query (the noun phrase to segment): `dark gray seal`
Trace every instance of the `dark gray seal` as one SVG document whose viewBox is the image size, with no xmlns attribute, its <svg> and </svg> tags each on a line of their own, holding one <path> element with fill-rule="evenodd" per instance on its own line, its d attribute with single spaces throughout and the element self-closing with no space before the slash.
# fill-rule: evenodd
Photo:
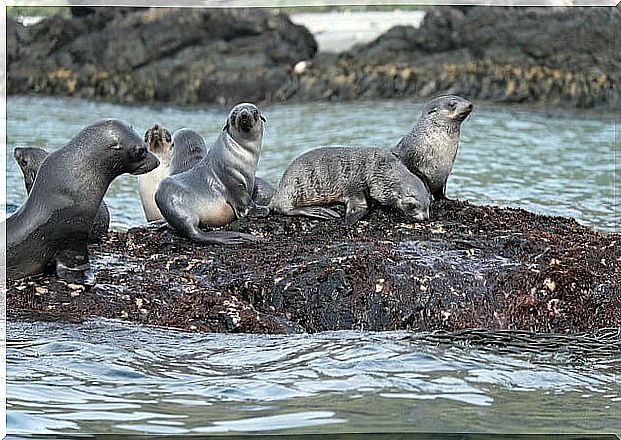
<svg viewBox="0 0 621 440">
<path fill-rule="evenodd" d="M 146 131 L 144 136 L 144 140 L 150 152 L 158 158 L 160 165 L 151 172 L 138 176 L 138 185 L 141 201 L 146 218 L 148 222 L 164 220 L 155 202 L 155 193 L 160 183 L 165 177 L 169 175 L 169 170 L 173 154 L 173 147 L 171 134 L 167 129 L 156 123 L 154 126 Z"/>
<path fill-rule="evenodd" d="M 16 147 L 13 152 L 14 158 L 19 166 L 24 177 L 24 181 L 27 193 L 30 194 L 32 187 L 41 164 L 49 154 L 46 150 L 36 147 Z M 99 241 L 108 231 L 110 219 L 110 215 L 106 204 L 103 200 L 94 219 L 92 228 L 89 234 L 89 242 Z"/>
<path fill-rule="evenodd" d="M 429 208 L 431 197 L 424 183 L 409 171 L 391 152 L 379 147 L 325 147 L 312 150 L 301 155 L 289 165 L 269 206 L 272 211 L 287 215 L 299 215 L 323 219 L 339 218 L 338 213 L 324 206 L 340 203 L 346 203 L 345 223 L 352 224 L 361 219 L 369 210 L 369 201 L 374 200 L 382 204 L 396 208 L 417 220 L 425 220 L 429 218 Z"/>
<path fill-rule="evenodd" d="M 409 133 L 391 150 L 407 167 L 410 171 L 423 179 L 428 186 L 435 200 L 446 199 L 446 182 L 452 170 L 453 164 L 458 150 L 461 124 L 472 111 L 473 106 L 470 101 L 461 97 L 452 95 L 446 95 L 431 100 L 423 107 L 420 118 Z"/>
<path fill-rule="evenodd" d="M 7 278 L 12 280 L 44 272 L 55 265 L 58 277 L 69 282 L 91 284 L 94 280 L 90 270 L 87 243 L 89 233 L 103 197 L 113 179 L 123 173 L 140 174 L 148 172 L 158 166 L 159 160 L 148 151 L 143 139 L 123 121 L 108 119 L 96 122 L 81 131 L 62 148 L 48 155 L 41 165 L 28 198 L 19 210 L 6 220 L 6 256 Z"/>
<path fill-rule="evenodd" d="M 161 183 L 155 195 L 156 203 L 167 222 L 181 235 L 195 242 L 214 244 L 236 244 L 256 239 L 253 235 L 229 231 L 203 231 L 200 227 L 221 226 L 247 216 L 266 216 L 269 212 L 268 207 L 257 205 L 252 198 L 256 169 L 262 147 L 263 127 L 264 118 L 254 104 L 244 103 L 234 107 L 230 112 L 222 132 L 205 157 L 188 171 L 165 178 Z"/>
</svg>

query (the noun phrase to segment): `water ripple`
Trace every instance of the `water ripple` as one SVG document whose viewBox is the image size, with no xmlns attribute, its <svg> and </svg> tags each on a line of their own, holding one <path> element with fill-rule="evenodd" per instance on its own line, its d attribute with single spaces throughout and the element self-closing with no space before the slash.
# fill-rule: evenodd
<svg viewBox="0 0 621 440">
<path fill-rule="evenodd" d="M 329 431 L 332 424 L 363 427 L 372 419 L 390 429 L 402 429 L 410 423 L 407 414 L 412 405 L 431 417 L 439 411 L 458 414 L 485 430 L 504 422 L 501 409 L 510 402 L 521 402 L 524 410 L 534 406 L 551 417 L 562 417 L 574 431 L 584 431 L 600 423 L 620 426 L 610 409 L 619 400 L 621 339 L 613 332 L 577 337 L 542 337 L 519 332 L 465 332 L 460 334 L 391 332 L 381 333 L 331 332 L 312 335 L 267 336 L 261 335 L 205 335 L 151 328 L 100 319 L 80 326 L 48 323 L 9 323 L 7 350 L 7 396 L 9 433 L 62 431 L 75 429 L 149 433 L 295 431 L 310 428 Z M 570 362 L 557 354 L 567 347 L 594 353 L 588 358 L 577 356 Z M 576 421 L 568 417 L 584 405 L 585 398 L 590 402 L 590 416 Z M 537 426 L 539 413 L 529 412 L 531 421 L 515 425 L 513 431 Z M 548 405 L 554 395 L 563 405 Z M 489 411 L 482 426 L 481 412 L 486 407 Z M 386 411 L 403 415 L 388 420 Z M 450 427 L 450 415 L 444 424 Z"/>
</svg>

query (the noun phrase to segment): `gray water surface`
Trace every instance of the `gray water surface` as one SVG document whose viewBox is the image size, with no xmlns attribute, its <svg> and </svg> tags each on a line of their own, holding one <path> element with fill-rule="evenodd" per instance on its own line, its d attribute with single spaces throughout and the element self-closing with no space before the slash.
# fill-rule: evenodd
<svg viewBox="0 0 621 440">
<path fill-rule="evenodd" d="M 346 332 L 285 336 L 193 334 L 99 319 L 82 325 L 11 321 L 7 329 L 7 424 L 9 433 L 88 432 L 130 434 L 365 432 L 621 432 L 621 354 L 619 333 L 578 336 L 560 340 L 532 335 L 502 335 L 486 332 L 474 345 L 458 335 L 437 336 L 399 332 L 372 333 Z M 614 175 L 614 123 L 605 115 L 546 115 L 530 111 L 476 106 L 473 116 L 464 124 L 461 147 L 448 186 L 448 196 L 479 203 L 518 206 L 540 213 L 568 216 L 602 231 L 618 230 L 618 210 L 615 224 Z M 261 108 L 269 120 L 258 173 L 276 184 L 287 164 L 305 150 L 322 145 L 373 144 L 389 147 L 395 144 L 418 117 L 420 104 L 392 101 L 367 103 L 323 103 L 275 105 Z M 100 117 L 117 117 L 132 123 L 140 134 L 157 122 L 172 130 L 185 126 L 199 130 L 210 144 L 217 137 L 226 118 L 227 108 L 177 108 L 119 105 L 53 98 L 10 97 L 7 102 L 7 204 L 19 206 L 26 197 L 21 175 L 11 155 L 15 146 L 39 146 L 53 150 L 61 147 L 82 128 Z M 145 223 L 134 176 L 124 176 L 114 181 L 106 197 L 112 216 L 112 228 L 123 229 Z"/>
<path fill-rule="evenodd" d="M 7 356 L 8 384 L 7 389 L 8 431 L 14 433 L 43 432 L 147 433 L 156 434 L 219 433 L 397 432 L 402 431 L 437 432 L 617 432 L 621 432 L 620 404 L 621 398 L 621 336 L 619 332 L 572 338 L 522 336 L 513 349 L 500 334 L 487 333 L 475 344 L 453 335 L 433 336 L 406 332 L 336 332 L 311 335 L 261 336 L 257 335 L 191 334 L 104 320 L 80 325 L 37 323 L 10 323 L 8 327 Z"/>
<path fill-rule="evenodd" d="M 615 167 L 614 123 L 609 115 L 545 115 L 531 111 L 475 106 L 474 113 L 463 125 L 461 146 L 448 185 L 448 196 L 477 203 L 521 207 L 539 213 L 572 217 L 587 225 L 606 231 L 619 230 L 619 210 L 615 211 L 614 187 Z M 317 146 L 359 144 L 391 147 L 396 144 L 418 118 L 421 108 L 419 104 L 400 101 L 376 102 L 291 104 L 263 106 L 262 110 L 268 119 L 258 173 L 276 185 L 288 163 L 303 152 Z M 69 99 L 30 97 L 10 97 L 7 102 L 7 139 L 9 156 L 7 160 L 7 204 L 19 206 L 26 199 L 21 174 L 12 157 L 12 149 L 17 146 L 38 146 L 53 150 L 61 147 L 82 128 L 100 117 L 116 117 L 130 122 L 141 135 L 156 122 L 172 130 L 186 126 L 198 130 L 210 145 L 215 141 L 226 119 L 228 109 L 223 107 L 193 108 L 126 106 Z M 113 228 L 125 228 L 146 223 L 139 200 L 136 176 L 124 175 L 114 181 L 105 198 L 111 211 Z"/>
</svg>

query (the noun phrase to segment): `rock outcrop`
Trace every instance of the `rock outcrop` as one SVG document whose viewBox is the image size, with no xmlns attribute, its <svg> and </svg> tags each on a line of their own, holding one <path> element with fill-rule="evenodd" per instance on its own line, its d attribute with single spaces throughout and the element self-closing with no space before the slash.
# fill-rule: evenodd
<svg viewBox="0 0 621 440">
<path fill-rule="evenodd" d="M 70 18 L 52 17 L 27 28 L 13 22 L 9 27 L 12 31 L 9 41 L 8 93 L 38 93 L 76 96 L 92 99 L 106 99 L 125 102 L 169 102 L 181 104 L 204 102 L 232 103 L 242 101 L 270 101 L 283 82 L 287 79 L 294 64 L 303 59 L 312 58 L 317 50 L 316 42 L 305 28 L 292 24 L 286 16 L 259 9 L 133 8 L 97 8 L 96 13 Z"/>
<path fill-rule="evenodd" d="M 372 42 L 339 54 L 316 54 L 317 43 L 306 29 L 267 9 L 191 9 L 89 8 L 91 13 L 68 18 L 52 17 L 27 29 L 9 19 L 8 28 L 8 94 L 39 93 L 128 102 L 166 102 L 178 104 L 213 103 L 235 103 L 243 100 L 269 102 L 395 98 L 420 100 L 442 93 L 455 93 L 477 100 L 579 107 L 620 108 L 619 89 L 621 57 L 615 49 L 615 33 L 621 26 L 621 8 L 573 8 L 437 7 L 429 9 L 420 28 L 401 26 L 393 28 Z"/>
<path fill-rule="evenodd" d="M 91 317 L 105 317 L 193 331 L 266 333 L 311 332 L 346 329 L 367 330 L 411 329 L 415 330 L 512 329 L 559 333 L 573 333 L 609 327 L 621 327 L 621 234 L 601 234 L 570 219 L 537 215 L 518 209 L 478 206 L 456 201 L 434 205 L 432 221 L 416 224 L 393 212 L 378 210 L 351 228 L 337 222 L 271 216 L 260 220 L 234 222 L 229 228 L 262 236 L 263 241 L 242 246 L 198 246 L 176 236 L 168 226 L 135 228 L 125 232 L 111 232 L 103 242 L 90 248 L 97 284 L 90 289 L 67 284 L 50 275 L 22 280 L 7 287 L 7 318 L 79 321 Z"/>
<path fill-rule="evenodd" d="M 394 27 L 369 44 L 355 47 L 347 52 L 318 63 L 301 78 L 294 97 L 304 100 L 320 95 L 327 99 L 416 98 L 423 99 L 442 93 L 458 94 L 474 99 L 501 102 L 559 105 L 586 108 L 597 107 L 620 108 L 618 85 L 621 78 L 621 57 L 615 49 L 615 30 L 621 29 L 621 8 L 569 8 L 437 7 L 428 11 L 420 28 L 405 26 Z"/>
</svg>

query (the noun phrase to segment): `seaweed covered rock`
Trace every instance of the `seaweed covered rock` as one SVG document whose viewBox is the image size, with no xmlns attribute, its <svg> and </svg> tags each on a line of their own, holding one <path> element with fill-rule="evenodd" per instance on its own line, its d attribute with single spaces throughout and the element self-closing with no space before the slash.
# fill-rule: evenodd
<svg viewBox="0 0 621 440">
<path fill-rule="evenodd" d="M 23 39 L 9 41 L 9 52 L 17 54 L 8 65 L 8 93 L 40 93 L 109 99 L 128 102 L 153 101 L 182 103 L 209 102 L 233 103 L 242 100 L 266 101 L 278 89 L 295 63 L 303 59 L 313 57 L 317 47 L 312 35 L 303 27 L 292 24 L 287 17 L 259 9 L 133 8 L 94 8 L 95 12 L 76 17 L 66 18 L 55 16 L 23 29 Z"/>
<path fill-rule="evenodd" d="M 111 232 L 103 242 L 90 248 L 98 284 L 89 289 L 61 282 L 52 275 L 22 280 L 7 287 L 7 314 L 10 319 L 39 319 L 78 321 L 92 317 L 104 317 L 195 331 L 268 333 L 311 332 L 345 329 L 370 330 L 412 329 L 416 330 L 513 329 L 543 332 L 572 333 L 621 325 L 621 262 L 619 233 L 601 234 L 570 219 L 537 215 L 518 209 L 477 206 L 459 201 L 436 204 L 431 222 L 411 223 L 398 213 L 375 209 L 367 219 L 351 227 L 336 222 L 274 216 L 263 219 L 235 222 L 229 228 L 258 235 L 264 240 L 241 246 L 198 246 L 176 236 L 169 227 L 138 227 L 125 232 Z"/>
<path fill-rule="evenodd" d="M 300 79 L 300 86 L 294 95 L 301 99 L 317 95 L 321 90 L 330 99 L 417 97 L 422 98 L 442 93 L 460 94 L 475 99 L 505 102 L 523 102 L 559 105 L 568 103 L 578 107 L 620 107 L 619 92 L 615 86 L 620 80 L 621 58 L 615 48 L 615 31 L 621 27 L 621 8 L 585 8 L 437 7 L 428 10 L 420 29 L 409 26 L 394 27 L 370 43 L 357 46 L 342 54 L 330 57 Z"/>
</svg>

